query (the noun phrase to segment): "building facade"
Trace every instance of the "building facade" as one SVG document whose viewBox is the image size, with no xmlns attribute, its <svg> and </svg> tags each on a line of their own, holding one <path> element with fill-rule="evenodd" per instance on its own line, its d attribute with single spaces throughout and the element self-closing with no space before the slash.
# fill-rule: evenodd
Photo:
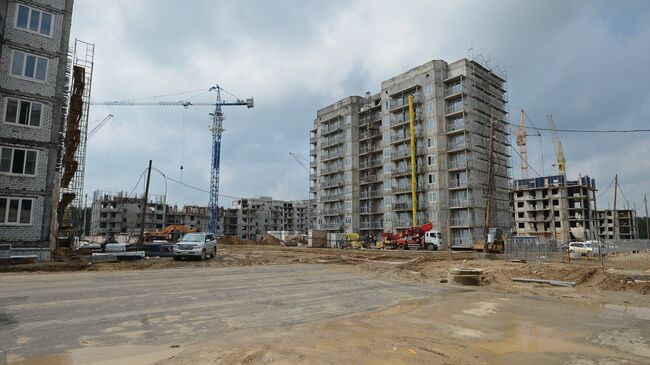
<svg viewBox="0 0 650 365">
<path fill-rule="evenodd" d="M 626 240 L 637 239 L 639 238 L 636 218 L 636 211 L 628 209 L 614 210 L 608 209 L 595 211 L 596 226 L 598 230 L 598 238 L 608 240 Z"/>
<path fill-rule="evenodd" d="M 307 233 L 311 226 L 311 220 L 313 216 L 312 205 L 310 201 L 306 200 L 291 201 L 275 200 L 270 197 L 256 197 L 252 198 L 242 198 L 233 201 L 231 208 L 224 210 L 223 218 L 224 224 L 223 234 L 229 236 L 236 236 L 242 239 L 260 240 L 270 231 L 287 231 Z"/>
<path fill-rule="evenodd" d="M 437 59 L 382 82 L 380 93 L 348 97 L 319 110 L 310 133 L 310 196 L 316 203 L 316 228 L 332 232 L 357 232 L 378 236 L 385 231 L 398 231 L 414 225 L 412 217 L 411 137 L 408 97 L 413 96 L 417 211 L 417 225 L 431 222 L 436 230 L 440 230 L 452 247 L 465 248 L 484 237 L 489 186 L 492 192 L 490 215 L 490 226 L 506 228 L 510 226 L 508 195 L 508 182 L 511 163 L 508 150 L 506 79 L 497 71 L 475 60 L 462 59 L 451 64 Z"/>
<path fill-rule="evenodd" d="M 593 239 L 596 232 L 593 219 L 596 188 L 595 181 L 588 176 L 584 176 L 574 181 L 567 181 L 564 175 L 557 175 L 535 178 L 514 180 L 511 191 L 513 222 L 513 230 L 519 236 L 537 236 L 555 240 L 564 243 L 576 240 L 581 241 Z"/>
<path fill-rule="evenodd" d="M 62 137 L 65 126 L 65 113 L 68 77 L 68 52 L 73 0 L 0 0 L 0 243 L 10 243 L 12 247 L 46 249 L 50 247 L 50 232 L 53 202 L 59 198 L 55 188 L 55 181 L 59 171 Z"/>
</svg>

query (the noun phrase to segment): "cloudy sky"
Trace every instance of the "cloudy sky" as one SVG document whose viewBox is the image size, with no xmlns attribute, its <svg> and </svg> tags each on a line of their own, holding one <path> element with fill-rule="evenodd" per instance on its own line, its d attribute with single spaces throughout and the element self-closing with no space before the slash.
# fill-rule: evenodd
<svg viewBox="0 0 650 365">
<path fill-rule="evenodd" d="M 507 70 L 510 118 L 515 125 L 523 108 L 534 126 L 547 127 L 547 114 L 552 113 L 559 129 L 650 129 L 650 2 L 641 1 L 412 1 L 407 4 L 393 1 L 217 1 L 201 0 L 173 1 L 87 0 L 75 2 L 72 37 L 96 44 L 92 100 L 122 100 L 194 91 L 194 95 L 217 83 L 240 98 L 255 96 L 256 108 L 227 107 L 222 150 L 221 193 L 230 196 L 267 195 L 282 199 L 304 199 L 308 197 L 308 174 L 288 153 L 293 152 L 308 165 L 309 133 L 317 109 L 349 95 L 362 95 L 367 91 L 377 92 L 382 81 L 432 59 L 453 61 L 467 56 L 469 48 Z M 183 182 L 205 189 L 209 188 L 210 132 L 209 107 L 116 107 L 92 106 L 90 112 L 90 128 L 111 112 L 115 117 L 88 142 L 86 192 L 132 190 L 150 158 L 162 172 L 177 180 L 182 176 Z M 599 209 L 613 204 L 613 188 L 606 189 L 617 172 L 624 200 L 640 208 L 644 193 L 650 193 L 650 133 L 598 134 L 562 133 L 569 177 L 587 174 L 595 178 L 600 191 Z M 528 137 L 531 175 L 555 173 L 553 147 L 550 132 L 541 131 L 541 137 Z M 152 194 L 166 194 L 169 202 L 207 205 L 208 194 L 165 181 L 159 174 L 152 175 Z M 518 154 L 513 153 L 514 176 L 520 177 Z M 180 100 L 192 93 L 148 100 Z M 207 93 L 192 100 L 209 102 L 215 95 Z M 222 197 L 220 203 L 229 205 L 229 199 Z"/>
</svg>

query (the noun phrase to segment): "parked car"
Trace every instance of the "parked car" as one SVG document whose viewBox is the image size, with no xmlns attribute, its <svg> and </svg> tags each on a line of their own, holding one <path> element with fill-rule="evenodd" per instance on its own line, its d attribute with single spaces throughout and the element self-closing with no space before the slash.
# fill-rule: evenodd
<svg viewBox="0 0 650 365">
<path fill-rule="evenodd" d="M 177 261 L 182 259 L 183 257 L 188 258 L 193 258 L 206 259 L 207 257 L 214 258 L 216 255 L 216 239 L 213 233 L 188 233 L 173 247 L 173 259 Z"/>
<path fill-rule="evenodd" d="M 571 242 L 569 245 L 569 252 L 574 252 L 579 253 L 583 256 L 585 256 L 593 254 L 593 245 L 589 242 Z"/>
</svg>

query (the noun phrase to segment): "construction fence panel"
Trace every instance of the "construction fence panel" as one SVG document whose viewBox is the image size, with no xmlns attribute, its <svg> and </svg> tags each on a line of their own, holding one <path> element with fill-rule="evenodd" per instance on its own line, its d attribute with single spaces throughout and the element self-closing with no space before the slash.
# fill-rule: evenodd
<svg viewBox="0 0 650 365">
<path fill-rule="evenodd" d="M 609 240 L 602 243 L 603 249 L 603 265 L 608 268 L 627 269 L 641 269 L 645 270 L 650 269 L 650 240 Z"/>
<path fill-rule="evenodd" d="M 558 244 L 542 238 L 536 237 L 514 237 L 505 241 L 504 253 L 506 261 L 514 261 L 514 260 L 530 262 L 563 262 L 563 252 L 562 247 Z"/>
</svg>

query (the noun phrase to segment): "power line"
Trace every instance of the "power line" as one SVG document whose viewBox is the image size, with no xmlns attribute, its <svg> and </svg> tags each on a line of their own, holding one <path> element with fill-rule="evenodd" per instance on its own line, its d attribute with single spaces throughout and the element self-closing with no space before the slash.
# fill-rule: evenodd
<svg viewBox="0 0 650 365">
<path fill-rule="evenodd" d="M 646 132 L 650 132 L 650 129 L 638 129 L 616 130 L 597 130 L 575 129 L 556 129 L 557 132 L 581 133 L 633 133 Z M 526 126 L 523 128 L 529 129 L 545 131 L 552 131 L 552 128 L 534 127 L 530 126 Z M 508 122 L 504 122 L 509 125 L 514 126 L 514 125 Z"/>
<path fill-rule="evenodd" d="M 210 191 L 194 186 L 187 184 L 175 179 L 168 176 L 165 173 L 158 169 L 152 167 L 152 169 L 159 173 L 167 180 L 169 180 L 183 186 L 202 192 L 210 194 Z M 219 194 L 219 196 L 228 198 L 233 199 L 240 199 L 237 197 L 231 196 L 223 194 Z"/>
</svg>

